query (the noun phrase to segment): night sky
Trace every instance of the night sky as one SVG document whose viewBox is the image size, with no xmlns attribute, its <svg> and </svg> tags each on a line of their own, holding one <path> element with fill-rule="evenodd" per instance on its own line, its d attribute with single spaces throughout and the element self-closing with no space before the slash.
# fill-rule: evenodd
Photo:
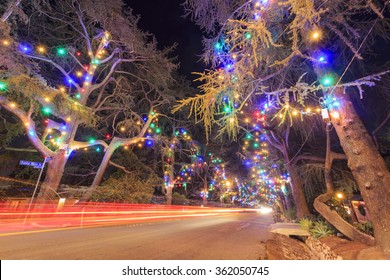
<svg viewBox="0 0 390 280">
<path fill-rule="evenodd" d="M 127 0 L 125 1 L 133 10 L 134 14 L 142 16 L 138 26 L 144 31 L 148 31 L 153 34 L 157 39 L 160 49 L 172 45 L 176 42 L 178 45 L 174 54 L 180 63 L 179 73 L 186 76 L 189 80 L 193 80 L 196 76 L 190 73 L 195 72 L 203 71 L 205 67 L 202 62 L 198 62 L 202 51 L 202 34 L 198 27 L 187 18 L 183 18 L 183 8 L 181 5 L 185 0 L 170 0 L 162 1 L 140 0 Z"/>
</svg>

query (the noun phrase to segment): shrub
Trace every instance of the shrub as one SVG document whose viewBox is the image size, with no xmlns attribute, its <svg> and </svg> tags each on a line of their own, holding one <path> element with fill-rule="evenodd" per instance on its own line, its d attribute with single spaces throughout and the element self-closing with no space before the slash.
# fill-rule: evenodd
<svg viewBox="0 0 390 280">
<path fill-rule="evenodd" d="M 301 228 L 308 231 L 309 233 L 310 231 L 313 226 L 313 221 L 307 218 L 304 218 L 299 220 L 299 224 Z"/>
<path fill-rule="evenodd" d="M 355 225 L 357 229 L 369 235 L 374 236 L 374 230 L 373 225 L 369 220 L 368 222 L 358 223 L 353 224 Z"/>
<path fill-rule="evenodd" d="M 119 178 L 110 178 L 101 186 L 97 190 L 92 196 L 93 201 L 117 202 L 132 203 L 150 203 L 154 192 L 154 187 L 156 183 L 153 177 L 146 180 L 142 180 L 134 175 L 126 175 Z"/>
<path fill-rule="evenodd" d="M 296 215 L 296 210 L 294 206 L 293 208 L 291 208 L 285 211 L 285 218 L 290 221 L 296 220 L 297 216 Z"/>
<path fill-rule="evenodd" d="M 317 221 L 315 222 L 314 222 L 312 227 L 310 230 L 311 235 L 315 238 L 319 238 L 331 235 L 334 235 L 334 231 L 330 225 L 329 223 L 322 221 Z"/>
<path fill-rule="evenodd" d="M 189 201 L 184 194 L 179 194 L 181 193 L 174 192 L 172 195 L 172 204 L 175 205 L 188 205 L 189 203 Z"/>
</svg>

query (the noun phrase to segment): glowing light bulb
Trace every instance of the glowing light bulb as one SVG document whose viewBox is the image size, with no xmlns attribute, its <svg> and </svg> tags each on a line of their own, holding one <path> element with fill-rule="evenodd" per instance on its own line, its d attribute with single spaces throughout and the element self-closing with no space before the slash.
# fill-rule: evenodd
<svg viewBox="0 0 390 280">
<path fill-rule="evenodd" d="M 7 90 L 7 84 L 5 82 L 1 81 L 0 82 L 0 91 L 4 91 Z"/>
<path fill-rule="evenodd" d="M 44 98 L 45 102 L 50 102 L 50 98 L 48 97 L 46 97 Z"/>
<path fill-rule="evenodd" d="M 340 116 L 339 112 L 335 111 L 332 111 L 331 114 L 332 118 L 337 119 L 341 118 L 340 117 Z"/>
<path fill-rule="evenodd" d="M 311 34 L 311 39 L 314 41 L 318 41 L 321 37 L 321 32 L 318 30 L 314 30 Z"/>
<path fill-rule="evenodd" d="M 7 40 L 3 40 L 2 43 L 4 46 L 9 46 L 10 44 L 11 43 Z"/>
<path fill-rule="evenodd" d="M 43 46 L 38 46 L 37 49 L 37 51 L 41 54 L 45 53 L 46 52 L 46 48 Z"/>
<path fill-rule="evenodd" d="M 76 74 L 77 77 L 80 77 L 84 74 L 80 71 L 77 71 Z"/>
<path fill-rule="evenodd" d="M 12 103 L 14 102 L 10 103 L 10 107 L 13 108 L 17 107 L 16 106 L 16 103 Z"/>
<path fill-rule="evenodd" d="M 42 110 L 44 114 L 50 114 L 51 112 L 51 108 L 47 107 L 44 107 Z"/>
<path fill-rule="evenodd" d="M 320 81 L 323 86 L 331 86 L 333 83 L 334 82 L 333 77 L 332 77 L 328 75 L 326 76 L 325 76 L 320 80 L 322 81 Z"/>
<path fill-rule="evenodd" d="M 67 54 L 67 50 L 65 48 L 61 47 L 60 47 L 58 48 L 57 49 L 57 55 L 60 56 L 65 56 Z"/>
<path fill-rule="evenodd" d="M 19 46 L 19 50 L 24 53 L 28 53 L 31 52 L 31 47 L 29 45 L 25 44 L 20 44 Z"/>
</svg>

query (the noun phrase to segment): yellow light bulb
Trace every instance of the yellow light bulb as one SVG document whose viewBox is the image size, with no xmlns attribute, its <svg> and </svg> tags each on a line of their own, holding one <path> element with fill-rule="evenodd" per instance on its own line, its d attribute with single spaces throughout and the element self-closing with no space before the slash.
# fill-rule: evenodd
<svg viewBox="0 0 390 280">
<path fill-rule="evenodd" d="M 10 103 L 10 107 L 13 108 L 17 107 L 16 106 L 16 103 Z"/>
<path fill-rule="evenodd" d="M 340 117 L 340 116 L 339 112 L 335 111 L 334 110 L 331 114 L 331 116 L 335 119 L 341 118 Z"/>
<path fill-rule="evenodd" d="M 44 98 L 45 102 L 50 102 L 50 98 L 48 97 L 46 97 Z"/>
<path fill-rule="evenodd" d="M 9 46 L 10 44 L 11 43 L 7 40 L 3 40 L 2 43 L 4 46 Z"/>
<path fill-rule="evenodd" d="M 84 74 L 80 71 L 77 71 L 76 74 L 77 77 L 80 77 Z"/>
<path fill-rule="evenodd" d="M 46 52 L 46 50 L 44 46 L 38 46 L 37 48 L 38 52 L 42 54 Z"/>
<path fill-rule="evenodd" d="M 318 30 L 316 30 L 312 32 L 311 35 L 311 39 L 315 41 L 319 40 L 321 37 L 321 32 Z"/>
</svg>

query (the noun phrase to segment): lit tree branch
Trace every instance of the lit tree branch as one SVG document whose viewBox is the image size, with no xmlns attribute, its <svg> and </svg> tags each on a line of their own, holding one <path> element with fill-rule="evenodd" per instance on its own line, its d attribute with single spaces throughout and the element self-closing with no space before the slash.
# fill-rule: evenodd
<svg viewBox="0 0 390 280">
<path fill-rule="evenodd" d="M 80 86 L 75 82 L 73 80 L 69 75 L 60 65 L 53 61 L 44 57 L 37 56 L 26 54 L 25 54 L 26 56 L 34 59 L 41 60 L 47 62 L 51 64 L 60 71 L 71 84 L 76 87 L 77 90 L 80 90 Z"/>
</svg>

